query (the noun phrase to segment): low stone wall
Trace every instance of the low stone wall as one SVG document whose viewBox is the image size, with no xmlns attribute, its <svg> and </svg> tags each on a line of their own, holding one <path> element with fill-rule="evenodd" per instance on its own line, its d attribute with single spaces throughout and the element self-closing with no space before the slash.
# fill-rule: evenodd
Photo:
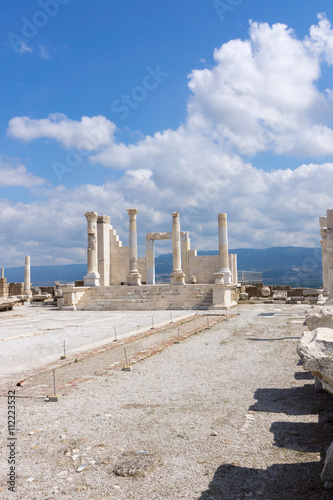
<svg viewBox="0 0 333 500">
<path fill-rule="evenodd" d="M 8 297 L 9 293 L 8 288 L 9 288 L 9 284 L 7 283 L 7 279 L 5 278 L 0 278 L 0 297 Z"/>
<path fill-rule="evenodd" d="M 241 289 L 240 300 L 249 300 L 253 299 L 270 300 L 284 300 L 291 303 L 303 302 L 314 305 L 321 296 L 320 292 L 316 289 L 302 288 L 292 288 L 291 286 L 287 285 L 266 286 L 261 283 L 254 285 L 242 285 Z"/>
<path fill-rule="evenodd" d="M 8 290 L 9 296 L 25 295 L 24 294 L 24 283 L 9 283 L 9 286 Z"/>
</svg>

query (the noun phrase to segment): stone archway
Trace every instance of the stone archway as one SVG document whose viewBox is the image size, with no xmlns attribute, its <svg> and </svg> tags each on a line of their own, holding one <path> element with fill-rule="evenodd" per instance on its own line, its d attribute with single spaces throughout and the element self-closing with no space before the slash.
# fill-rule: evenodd
<svg viewBox="0 0 333 500">
<path fill-rule="evenodd" d="M 163 233 L 148 233 L 146 236 L 146 284 L 155 284 L 155 240 L 172 240 L 172 232 L 165 232 Z M 190 244 L 189 231 L 180 232 L 182 255 L 182 268 L 184 272 L 186 277 L 188 277 L 188 252 L 190 249 Z"/>
</svg>

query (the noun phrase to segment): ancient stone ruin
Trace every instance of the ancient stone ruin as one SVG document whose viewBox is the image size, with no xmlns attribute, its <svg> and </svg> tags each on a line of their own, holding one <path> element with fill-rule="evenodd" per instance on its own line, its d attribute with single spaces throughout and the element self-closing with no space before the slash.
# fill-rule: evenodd
<svg viewBox="0 0 333 500">
<path fill-rule="evenodd" d="M 84 287 L 62 287 L 62 296 L 58 300 L 58 307 L 72 309 L 116 309 L 180 309 L 207 308 L 225 309 L 235 305 L 237 282 L 237 255 L 228 253 L 227 214 L 218 214 L 218 232 L 219 254 L 198 256 L 197 251 L 190 248 L 189 231 L 181 231 L 179 212 L 172 212 L 172 232 L 154 232 L 146 234 L 146 252 L 145 257 L 138 258 L 137 245 L 137 209 L 127 209 L 129 217 L 129 247 L 123 247 L 116 230 L 110 225 L 111 217 L 104 215 L 99 215 L 95 212 L 85 212 L 88 228 L 87 273 L 84 279 Z M 158 286 L 155 282 L 155 240 L 172 239 L 173 268 L 170 278 L 170 284 Z"/>
<path fill-rule="evenodd" d="M 297 351 L 303 364 L 303 368 L 311 373 L 315 378 L 315 386 L 316 390 L 324 389 L 333 395 L 333 210 L 327 210 L 327 216 L 319 219 L 321 234 L 323 285 L 323 307 L 315 306 L 307 312 L 305 320 L 309 330 L 304 332 L 297 347 Z M 333 442 L 327 452 L 324 468 L 321 477 L 327 487 L 333 487 Z"/>
</svg>

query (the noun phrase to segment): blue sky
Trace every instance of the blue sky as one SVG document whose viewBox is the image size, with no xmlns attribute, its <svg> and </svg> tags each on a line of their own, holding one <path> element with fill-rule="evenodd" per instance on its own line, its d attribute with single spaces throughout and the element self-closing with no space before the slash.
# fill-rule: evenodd
<svg viewBox="0 0 333 500">
<path fill-rule="evenodd" d="M 217 249 L 217 212 L 228 212 L 230 247 L 319 246 L 318 218 L 331 208 L 333 176 L 333 29 L 333 5 L 328 0 L 293 2 L 288 1 L 231 0 L 166 2 L 91 0 L 4 0 L 0 6 L 0 55 L 2 68 L 0 82 L 0 200 L 2 219 L 0 234 L 0 265 L 7 267 L 23 264 L 25 255 L 31 255 L 34 265 L 84 262 L 86 249 L 86 222 L 83 213 L 92 210 L 110 215 L 124 245 L 128 240 L 128 216 L 125 208 L 138 207 L 139 253 L 143 256 L 145 232 L 171 230 L 171 211 L 180 210 L 182 229 L 190 231 L 192 247 L 202 250 Z"/>
</svg>

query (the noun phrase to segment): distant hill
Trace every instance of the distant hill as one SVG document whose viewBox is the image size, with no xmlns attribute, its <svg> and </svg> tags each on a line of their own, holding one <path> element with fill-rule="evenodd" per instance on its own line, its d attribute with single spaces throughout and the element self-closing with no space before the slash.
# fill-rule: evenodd
<svg viewBox="0 0 333 500">
<path fill-rule="evenodd" d="M 290 284 L 294 286 L 307 286 L 318 287 L 322 285 L 321 248 L 287 247 L 273 247 L 265 249 L 231 249 L 229 253 L 236 253 L 238 257 L 238 269 L 245 271 L 263 271 L 264 284 Z M 51 286 L 56 281 L 67 283 L 82 280 L 87 271 L 87 264 L 72 264 L 73 265 L 37 266 L 31 266 L 31 278 L 33 286 Z M 157 257 L 155 261 L 156 276 L 169 275 L 172 271 L 172 254 L 165 254 Z M 5 276 L 8 282 L 24 282 L 24 267 L 5 268 Z M 218 251 L 199 251 L 197 255 L 217 255 Z"/>
<path fill-rule="evenodd" d="M 291 247 L 275 247 L 264 249 L 230 249 L 229 253 L 237 253 L 238 270 L 249 271 L 258 271 L 263 272 L 263 280 L 265 284 L 289 284 L 293 286 L 304 286 L 318 287 L 322 286 L 322 273 L 321 248 Z M 156 276 L 170 274 L 172 270 L 172 254 L 167 254 L 157 257 L 155 266 Z M 198 255 L 217 255 L 219 251 L 198 251 Z"/>
<path fill-rule="evenodd" d="M 87 273 L 87 264 L 73 264 L 69 265 L 41 266 L 31 266 L 31 276 L 32 286 L 53 286 L 56 280 L 62 283 L 68 283 L 73 282 L 76 280 L 82 280 L 84 275 Z M 24 267 L 5 268 L 5 277 L 7 278 L 7 282 L 24 282 Z"/>
</svg>

